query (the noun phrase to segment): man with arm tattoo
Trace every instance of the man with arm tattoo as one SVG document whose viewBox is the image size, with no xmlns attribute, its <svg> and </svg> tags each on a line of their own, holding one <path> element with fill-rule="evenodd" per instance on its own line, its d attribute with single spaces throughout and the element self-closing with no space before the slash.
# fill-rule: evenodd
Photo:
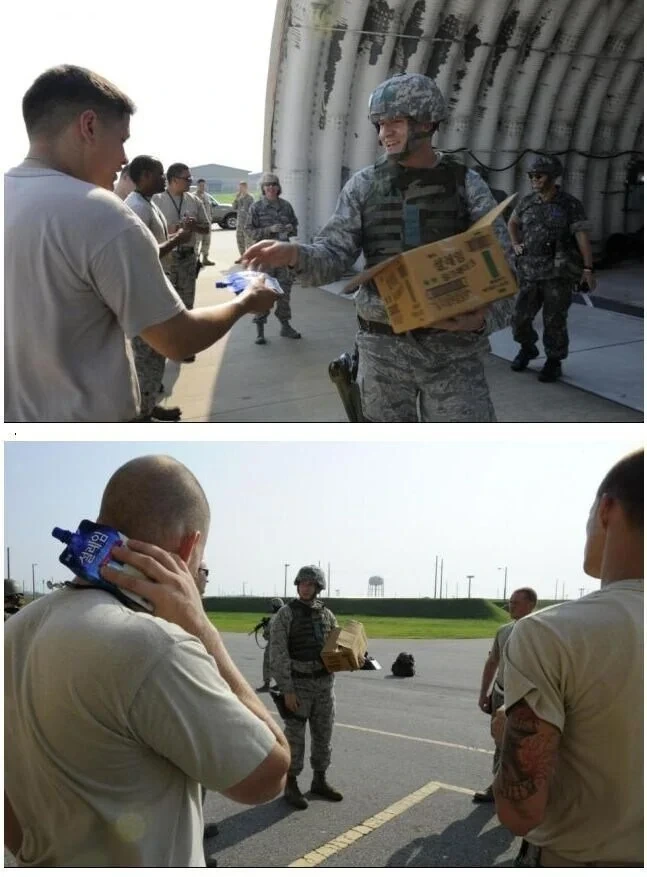
<svg viewBox="0 0 647 877">
<path fill-rule="evenodd" d="M 504 826 L 526 839 L 516 864 L 549 867 L 643 867 L 643 585 L 644 453 L 642 449 L 620 460 L 602 480 L 589 514 L 583 571 L 601 581 L 601 589 L 576 600 L 547 608 L 518 622 L 504 649 L 505 706 L 493 718 L 493 735 L 502 745 L 501 763 L 493 785 L 498 817 Z"/>
</svg>

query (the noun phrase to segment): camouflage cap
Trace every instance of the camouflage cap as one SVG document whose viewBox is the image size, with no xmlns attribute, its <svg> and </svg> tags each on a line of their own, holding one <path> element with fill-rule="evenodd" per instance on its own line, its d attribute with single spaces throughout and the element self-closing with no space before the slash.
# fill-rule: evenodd
<svg viewBox="0 0 647 877">
<path fill-rule="evenodd" d="M 558 158 L 554 156 L 543 154 L 538 154 L 531 161 L 528 168 L 528 173 L 544 173 L 554 179 L 563 175 L 563 168 L 562 164 Z"/>
<path fill-rule="evenodd" d="M 264 173 L 260 181 L 260 187 L 267 184 L 274 183 L 280 186 L 280 181 L 277 175 L 270 173 Z"/>
<path fill-rule="evenodd" d="M 5 597 L 10 596 L 18 595 L 22 595 L 23 591 L 16 581 L 10 578 L 4 578 L 4 593 Z"/>
<path fill-rule="evenodd" d="M 275 597 L 271 600 L 270 604 L 273 611 L 278 611 L 284 604 L 283 600 L 279 597 Z"/>
<path fill-rule="evenodd" d="M 308 565 L 300 568 L 295 578 L 294 582 L 295 586 L 304 581 L 311 581 L 315 582 L 319 591 L 326 588 L 326 582 L 324 572 L 318 567 L 314 565 Z"/>
<path fill-rule="evenodd" d="M 417 74 L 399 74 L 378 85 L 369 98 L 369 120 L 375 125 L 386 119 L 409 117 L 420 123 L 440 122 L 447 117 L 447 108 L 445 100 L 435 81 L 425 75 Z"/>
</svg>

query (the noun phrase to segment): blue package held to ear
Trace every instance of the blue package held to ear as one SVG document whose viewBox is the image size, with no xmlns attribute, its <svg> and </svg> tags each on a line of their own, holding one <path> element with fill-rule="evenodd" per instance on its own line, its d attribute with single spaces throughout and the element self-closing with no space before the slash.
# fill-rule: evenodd
<svg viewBox="0 0 647 877">
<path fill-rule="evenodd" d="M 55 527 L 51 534 L 67 546 L 58 559 L 77 576 L 92 585 L 107 590 L 120 598 L 119 594 L 124 595 L 128 601 L 150 613 L 154 613 L 154 607 L 148 600 L 131 591 L 108 582 L 101 576 L 101 567 L 107 566 L 136 578 L 147 579 L 143 573 L 130 565 L 121 563 L 111 557 L 111 551 L 115 546 L 126 545 L 128 537 L 109 526 L 98 524 L 88 520 L 82 520 L 75 533 Z"/>
<path fill-rule="evenodd" d="M 276 291 L 279 295 L 285 294 L 276 278 L 264 273 L 251 270 L 244 270 L 228 274 L 220 281 L 216 281 L 215 286 L 218 288 L 230 288 L 237 295 L 244 291 L 247 286 L 254 280 L 262 276 L 265 278 L 264 282 L 266 286 Z"/>
</svg>

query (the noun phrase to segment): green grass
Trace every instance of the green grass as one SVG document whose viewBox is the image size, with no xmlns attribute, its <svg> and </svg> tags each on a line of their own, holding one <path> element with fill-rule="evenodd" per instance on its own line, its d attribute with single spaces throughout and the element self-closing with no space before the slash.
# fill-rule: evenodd
<svg viewBox="0 0 647 877">
<path fill-rule="evenodd" d="M 217 202 L 221 204 L 231 204 L 236 196 L 237 192 L 229 193 L 211 192 L 210 194 L 214 197 Z"/>
<path fill-rule="evenodd" d="M 352 616 L 353 620 L 359 621 L 364 625 L 368 639 L 375 638 L 416 639 L 464 639 L 493 637 L 500 625 L 510 619 L 493 620 L 402 618 L 369 616 Z M 236 612 L 224 613 L 209 612 L 208 617 L 221 632 L 249 632 L 260 620 L 261 616 L 257 614 Z M 336 615 L 340 625 L 351 619 L 351 616 Z"/>
</svg>

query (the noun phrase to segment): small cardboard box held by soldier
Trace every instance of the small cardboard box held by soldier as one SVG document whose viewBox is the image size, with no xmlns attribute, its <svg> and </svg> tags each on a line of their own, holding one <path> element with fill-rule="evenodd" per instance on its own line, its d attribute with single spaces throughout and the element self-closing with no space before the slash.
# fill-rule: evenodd
<svg viewBox="0 0 647 877">
<path fill-rule="evenodd" d="M 368 644 L 363 624 L 355 621 L 350 621 L 340 628 L 334 628 L 330 633 L 321 652 L 321 658 L 328 672 L 349 671 L 361 669 L 364 664 Z"/>
<path fill-rule="evenodd" d="M 407 251 L 390 258 L 355 276 L 343 288 L 347 292 L 372 278 L 385 304 L 393 332 L 400 333 L 430 325 L 480 308 L 494 301 L 514 295 L 517 290 L 517 284 L 494 230 L 493 223 L 517 195 L 512 195 L 482 217 L 463 233 Z"/>
</svg>

